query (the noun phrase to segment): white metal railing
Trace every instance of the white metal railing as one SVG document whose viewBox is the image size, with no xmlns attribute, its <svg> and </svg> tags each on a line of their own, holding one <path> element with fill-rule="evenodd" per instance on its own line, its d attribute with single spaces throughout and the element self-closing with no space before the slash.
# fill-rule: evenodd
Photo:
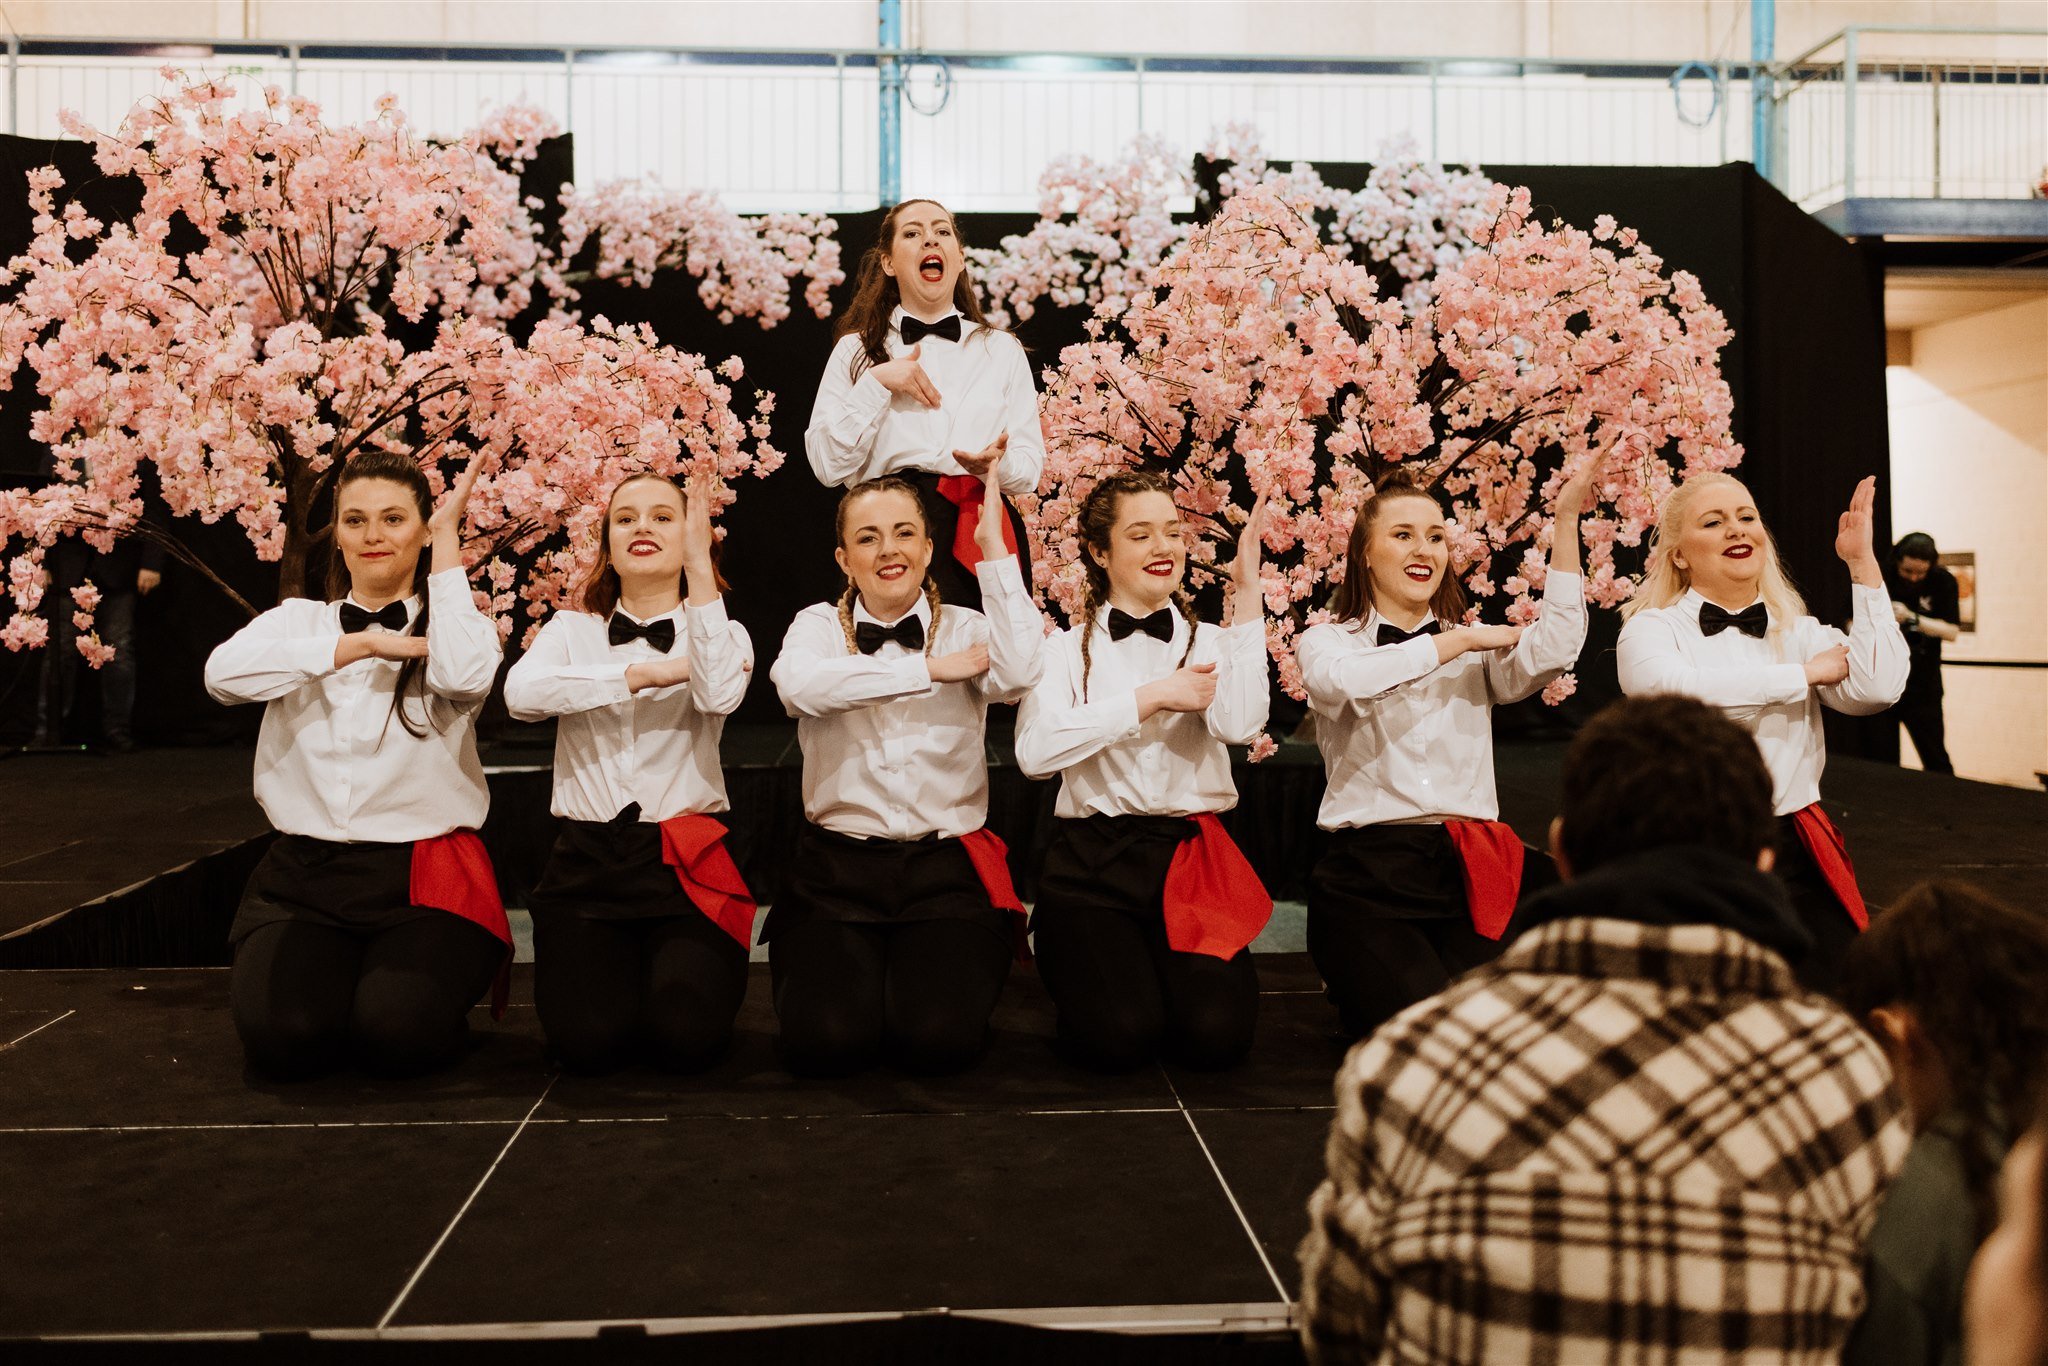
<svg viewBox="0 0 2048 1366">
<path fill-rule="evenodd" d="M 2039 185 L 2048 161 L 2048 30 L 1925 29 L 1864 26 L 1850 28 L 1773 70 L 1774 141 L 1781 189 L 1810 209 L 1854 198 L 2025 198 Z"/>
<path fill-rule="evenodd" d="M 1406 137 L 1439 159 L 1496 163 L 1711 164 L 1749 157 L 1746 80 L 1725 66 L 1675 72 L 1642 64 L 1402 59 L 1363 61 L 922 52 L 901 55 L 905 90 L 900 151 L 903 187 L 968 211 L 1035 208 L 1037 176 L 1051 158 L 1071 152 L 1113 155 L 1139 133 L 1159 134 L 1191 152 L 1232 122 L 1256 126 L 1265 147 L 1286 159 L 1369 160 L 1389 141 Z M 230 80 L 252 96 L 266 83 L 311 97 L 335 121 L 365 118 L 388 90 L 423 131 L 443 136 L 473 125 L 490 106 L 519 100 L 545 107 L 576 134 L 576 179 L 585 185 L 644 174 L 678 187 L 718 189 L 740 210 L 871 208 L 880 195 L 882 59 L 898 55 L 877 50 L 746 52 L 698 49 L 413 48 L 346 44 L 95 44 L 32 38 L 9 42 L 7 128 L 24 136 L 58 137 L 57 110 L 73 108 L 96 126 L 114 127 L 136 101 L 161 90 L 165 64 Z"/>
<path fill-rule="evenodd" d="M 1402 136 L 1438 160 L 1486 164 L 1699 165 L 1751 159 L 1748 73 L 1742 67 L 1463 59 L 1220 59 L 1163 55 L 907 53 L 879 49 L 758 51 L 294 44 L 97 43 L 16 37 L 8 41 L 6 129 L 28 136 L 58 137 L 57 110 L 70 107 L 101 128 L 115 126 L 136 100 L 161 90 L 165 64 L 224 78 L 249 92 L 271 83 L 316 100 L 333 120 L 364 119 L 388 91 L 426 133 L 446 136 L 474 124 L 490 107 L 520 100 L 544 107 L 576 134 L 576 180 L 584 185 L 643 175 L 677 187 L 718 189 L 738 209 L 864 209 L 882 194 L 884 72 L 902 71 L 901 186 L 963 209 L 1031 209 L 1039 173 L 1051 158 L 1074 151 L 1108 157 L 1145 132 L 1193 151 L 1225 124 L 1252 124 L 1271 154 L 1290 159 L 1365 161 Z M 1852 196 L 2011 197 L 2026 195 L 2048 161 L 2048 32 L 1859 28 L 1770 70 L 1774 178 L 1810 208 Z"/>
</svg>

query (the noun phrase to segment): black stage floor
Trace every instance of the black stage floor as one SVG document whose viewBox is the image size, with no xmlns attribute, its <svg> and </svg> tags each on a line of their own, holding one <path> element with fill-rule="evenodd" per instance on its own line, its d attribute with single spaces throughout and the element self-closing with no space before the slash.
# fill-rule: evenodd
<svg viewBox="0 0 2048 1366">
<path fill-rule="evenodd" d="M 1019 970 L 1003 997 L 989 1057 L 968 1076 L 935 1082 L 882 1073 L 839 1083 L 798 1083 L 776 1067 L 766 967 L 757 963 L 734 1056 L 711 1075 L 683 1081 L 640 1072 L 595 1082 L 551 1075 L 544 1062 L 523 968 L 505 1021 L 476 1014 L 474 1055 L 442 1077 L 395 1085 L 348 1077 L 290 1088 L 250 1084 L 239 1061 L 222 968 L 49 970 L 68 953 L 128 963 L 224 962 L 224 919 L 262 841 L 244 751 L 194 750 L 99 759 L 28 756 L 0 766 L 0 962 L 44 967 L 0 972 L 0 1337 L 332 1332 L 348 1340 L 590 1333 L 607 1324 L 691 1332 L 695 1354 L 760 1335 L 711 1331 L 805 1320 L 781 1359 L 1033 1358 L 1036 1346 L 928 1336 L 1049 1324 L 1147 1328 L 1180 1359 L 1282 1359 L 1305 1202 L 1317 1179 L 1339 1046 L 1312 971 L 1301 954 L 1261 954 L 1263 997 L 1255 1055 L 1224 1076 L 1159 1068 L 1108 1080 L 1065 1066 L 1050 1053 L 1051 1013 L 1034 975 Z M 1828 793 L 1874 903 L 1927 876 L 1965 876 L 2022 904 L 2040 905 L 2048 862 L 2048 797 L 1836 758 Z M 1272 881 L 1298 880 L 1321 778 L 1311 750 L 1240 777 L 1270 810 L 1238 833 Z M 754 856 L 772 858 L 794 778 L 786 735 L 736 734 L 735 815 L 766 833 Z M 1554 808 L 1558 745 L 1514 743 L 1498 750 L 1504 816 L 1534 844 Z M 545 751 L 500 751 L 493 781 L 499 848 L 534 842 L 545 807 Z M 928 1335 L 866 1347 L 817 1338 L 833 1315 Z M 1042 814 L 1043 789 L 1005 794 L 996 787 L 1021 840 Z M 1057 1354 L 1092 1361 L 1101 1343 L 1068 1334 Z M 777 1359 L 736 1348 L 716 1359 Z"/>
</svg>

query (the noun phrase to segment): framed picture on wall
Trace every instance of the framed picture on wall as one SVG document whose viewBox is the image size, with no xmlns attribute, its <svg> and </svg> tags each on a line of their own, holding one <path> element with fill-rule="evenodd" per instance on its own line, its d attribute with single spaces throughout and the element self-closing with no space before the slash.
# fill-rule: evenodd
<svg viewBox="0 0 2048 1366">
<path fill-rule="evenodd" d="M 1964 632 L 1974 632 L 1976 628 L 1976 577 L 1975 554 L 1971 551 L 1944 552 L 1939 555 L 1939 563 L 1951 572 L 1958 583 L 1959 629 Z"/>
</svg>

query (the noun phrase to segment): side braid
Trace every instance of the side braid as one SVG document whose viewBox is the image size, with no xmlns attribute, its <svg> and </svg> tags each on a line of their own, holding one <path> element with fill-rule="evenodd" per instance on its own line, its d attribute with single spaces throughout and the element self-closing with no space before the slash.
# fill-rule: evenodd
<svg viewBox="0 0 2048 1366">
<path fill-rule="evenodd" d="M 926 637 L 924 651 L 925 655 L 928 659 L 933 656 L 938 633 L 942 604 L 939 589 L 935 580 L 928 575 L 924 583 L 924 592 L 931 611 L 931 625 Z"/>
<path fill-rule="evenodd" d="M 854 608 L 856 597 L 856 590 L 850 579 L 838 602 L 838 614 L 849 653 L 858 653 L 858 649 L 854 618 Z"/>
<path fill-rule="evenodd" d="M 1092 573 L 1086 578 L 1081 612 L 1082 628 L 1080 647 L 1083 665 L 1082 700 L 1084 704 L 1088 701 L 1088 691 L 1089 677 L 1092 665 L 1091 647 L 1096 618 L 1101 605 L 1101 595 Z"/>
<path fill-rule="evenodd" d="M 1195 605 L 1190 595 L 1183 589 L 1176 589 L 1173 595 L 1173 603 L 1187 623 L 1189 635 L 1187 644 L 1178 667 L 1186 667 L 1192 654 L 1198 623 Z"/>
</svg>

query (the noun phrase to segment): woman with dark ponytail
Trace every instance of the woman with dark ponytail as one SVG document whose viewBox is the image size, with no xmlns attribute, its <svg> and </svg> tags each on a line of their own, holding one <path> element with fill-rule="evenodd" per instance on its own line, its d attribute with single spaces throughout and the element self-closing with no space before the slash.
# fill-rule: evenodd
<svg viewBox="0 0 2048 1366">
<path fill-rule="evenodd" d="M 473 718 L 490 690 L 502 653 L 495 625 L 477 609 L 462 565 L 459 524 L 482 463 L 475 459 L 436 509 L 423 471 L 405 454 L 375 452 L 352 458 L 339 474 L 335 502 L 330 600 L 291 599 L 266 612 L 212 652 L 205 683 L 217 701 L 267 703 L 256 758 L 256 796 L 279 835 L 251 877 L 233 925 L 232 1014 L 252 1070 L 280 1080 L 313 1075 L 352 1059 L 371 1071 L 401 1075 L 429 1070 L 455 1059 L 467 1037 L 467 1011 L 498 980 L 498 1009 L 511 940 L 489 860 L 476 834 L 489 805 L 474 739 Z"/>
<path fill-rule="evenodd" d="M 931 571 L 947 602 L 980 606 L 977 573 L 984 481 L 995 481 L 1008 496 L 1031 493 L 1038 484 L 1044 457 L 1035 386 L 1024 350 L 1013 335 L 987 324 L 965 264 L 958 224 L 947 210 L 930 200 L 909 200 L 892 207 L 859 267 L 854 300 L 845 314 L 812 410 L 805 446 L 813 469 L 823 484 L 848 488 L 892 474 L 908 480 L 922 498 L 939 551 Z M 993 504 L 1001 529 L 996 554 L 1021 557 L 1025 541 L 1017 516 L 998 499 Z"/>
<path fill-rule="evenodd" d="M 1057 1007 L 1062 1048 L 1084 1064 L 1116 1072 L 1144 1065 L 1163 1052 L 1194 1067 L 1221 1068 L 1239 1061 L 1250 1048 L 1257 1008 L 1257 978 L 1247 947 L 1271 915 L 1271 898 L 1216 818 L 1237 804 L 1228 745 L 1250 743 L 1266 725 L 1269 691 L 1259 572 L 1263 504 L 1255 508 L 1239 536 L 1227 627 L 1201 624 L 1183 587 L 1187 551 L 1169 484 L 1153 474 L 1125 473 L 1106 477 L 1087 495 L 1078 517 L 1087 589 L 1076 623 L 1049 643 L 1045 676 L 1021 707 L 1015 743 L 1019 767 L 1032 778 L 1060 774 L 1059 827 L 1047 855 L 1032 923 L 1039 972 Z"/>
<path fill-rule="evenodd" d="M 771 673 L 786 708 L 798 721 L 806 827 L 790 859 L 790 877 L 764 928 L 785 1059 L 794 1072 L 817 1075 L 847 1074 L 886 1056 L 909 1071 L 937 1073 L 964 1068 L 978 1056 L 1016 943 L 1023 908 L 1010 883 L 1003 843 L 985 828 L 988 791 L 984 735 L 987 705 L 1019 698 L 1039 677 L 1044 624 L 1014 558 L 1002 552 L 996 487 L 987 485 L 979 528 L 982 611 L 944 601 L 928 575 L 934 549 L 917 492 L 901 479 L 885 478 L 856 486 L 840 500 L 837 561 L 848 582 L 838 601 L 807 607 L 792 623 Z"/>
</svg>

